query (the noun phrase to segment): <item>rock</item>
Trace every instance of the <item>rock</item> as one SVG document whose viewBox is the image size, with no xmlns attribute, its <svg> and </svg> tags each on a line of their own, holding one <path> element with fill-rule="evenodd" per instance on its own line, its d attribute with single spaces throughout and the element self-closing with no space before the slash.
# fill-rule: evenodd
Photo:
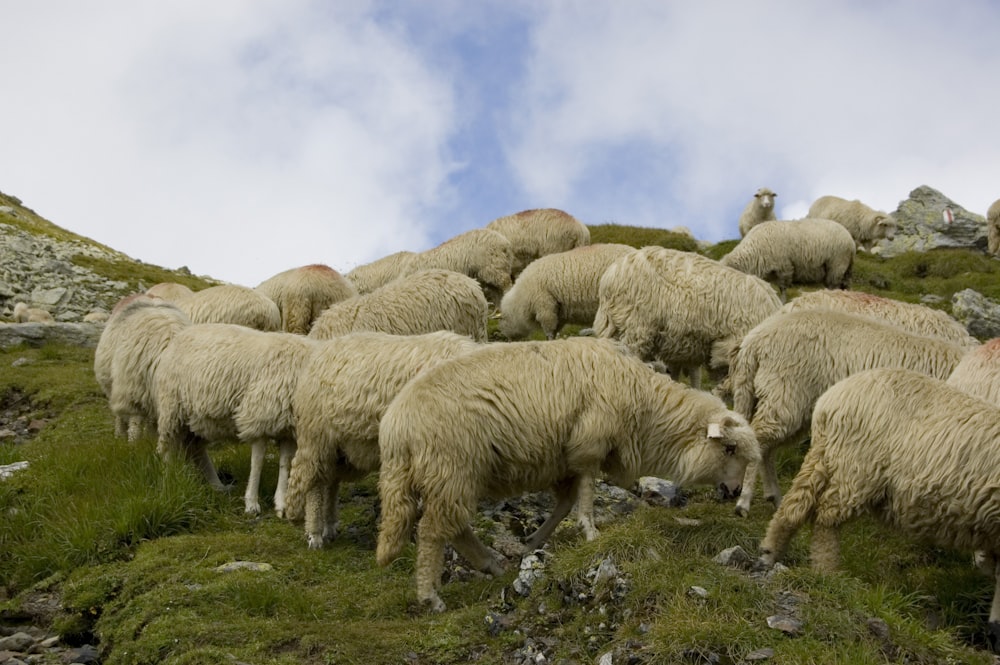
<svg viewBox="0 0 1000 665">
<path fill-rule="evenodd" d="M 226 573 L 241 570 L 248 570 L 256 572 L 273 571 L 273 565 L 266 563 L 261 563 L 246 561 L 234 561 L 219 566 L 215 568 L 216 572 Z"/>
<path fill-rule="evenodd" d="M 687 502 L 680 489 L 676 484 L 668 480 L 647 476 L 638 478 L 639 496 L 648 504 L 667 507 L 683 507 Z"/>
<path fill-rule="evenodd" d="M 774 649 L 768 648 L 761 648 L 763 649 L 758 649 L 751 652 L 744 657 L 744 661 L 757 661 L 766 660 L 771 658 L 775 655 Z"/>
<path fill-rule="evenodd" d="M 690 586 L 687 592 L 690 596 L 703 599 L 707 599 L 709 595 L 708 591 L 704 588 L 699 586 Z"/>
<path fill-rule="evenodd" d="M 6 637 L 0 638 L 0 651 L 8 651 L 22 653 L 26 652 L 36 641 L 30 634 L 23 632 L 18 632 Z"/>
<path fill-rule="evenodd" d="M 80 647 L 67 650 L 62 656 L 63 662 L 82 665 L 92 665 L 100 662 L 98 650 L 92 645 L 86 644 Z"/>
<path fill-rule="evenodd" d="M 98 341 L 103 328 L 101 324 L 85 323 L 15 323 L 17 324 L 0 325 L 0 349 L 6 349 L 23 344 L 33 347 L 39 347 L 49 343 L 53 343 L 73 346 L 96 347 Z"/>
<path fill-rule="evenodd" d="M 21 461 L 5 465 L 0 465 L 0 480 L 3 480 L 9 477 L 18 471 L 26 469 L 29 465 L 29 461 Z M 6 647 L 0 646 L 0 650 Z M 14 435 L 13 431 L 11 434 Z"/>
<path fill-rule="evenodd" d="M 954 294 L 952 298 L 952 315 L 969 330 L 970 334 L 980 339 L 992 339 L 1000 336 L 1000 304 L 985 297 L 972 289 L 966 289 Z"/>
<path fill-rule="evenodd" d="M 531 592 L 534 585 L 537 581 L 544 579 L 545 575 L 544 571 L 545 567 L 543 559 L 545 555 L 543 550 L 536 550 L 536 551 L 523 557 L 520 566 L 520 571 L 517 578 L 513 581 L 513 587 L 516 592 L 523 596 L 528 596 Z"/>
<path fill-rule="evenodd" d="M 927 251 L 939 248 L 960 248 L 986 250 L 987 234 L 984 216 L 966 210 L 940 192 L 928 186 L 919 186 L 911 192 L 908 199 L 902 201 L 892 215 L 899 225 L 895 238 L 891 241 L 882 241 L 880 255 L 887 257 L 895 256 L 908 251 Z"/>
<path fill-rule="evenodd" d="M 713 561 L 722 565 L 732 567 L 749 570 L 753 565 L 754 561 L 744 549 L 738 545 L 733 547 L 725 549 L 716 556 Z"/>
<path fill-rule="evenodd" d="M 799 634 L 804 624 L 800 620 L 784 615 L 773 615 L 766 618 L 767 626 L 773 629 L 779 630 L 788 635 L 793 636 Z"/>
</svg>

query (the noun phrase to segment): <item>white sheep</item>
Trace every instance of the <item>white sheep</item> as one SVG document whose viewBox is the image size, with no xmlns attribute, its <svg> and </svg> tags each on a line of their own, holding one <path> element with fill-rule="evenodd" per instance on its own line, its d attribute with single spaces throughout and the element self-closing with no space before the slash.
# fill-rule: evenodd
<svg viewBox="0 0 1000 665">
<path fill-rule="evenodd" d="M 967 352 L 947 379 L 948 384 L 1000 407 L 1000 338 L 994 338 Z"/>
<path fill-rule="evenodd" d="M 540 546 L 576 502 L 578 518 L 588 539 L 594 538 L 593 503 L 595 478 L 603 473 L 613 482 L 628 488 L 640 475 L 662 475 L 683 484 L 706 483 L 734 489 L 748 461 L 758 459 L 758 446 L 748 423 L 709 393 L 696 390 L 652 370 L 609 340 L 579 337 L 540 342 L 495 343 L 438 365 L 411 380 L 391 403 L 380 424 L 379 442 L 382 458 L 379 486 L 382 514 L 376 557 L 379 565 L 388 565 L 409 541 L 421 505 L 417 535 L 416 574 L 418 600 L 441 612 L 445 606 L 438 595 L 445 543 L 449 542 L 476 567 L 497 574 L 501 567 L 470 529 L 479 499 L 508 497 L 528 491 L 553 490 L 558 499 L 551 515 L 528 540 L 529 549 Z"/>
<path fill-rule="evenodd" d="M 490 303 L 499 304 L 501 297 L 512 286 L 512 270 L 514 259 L 512 244 L 504 235 L 490 229 L 481 228 L 468 231 L 455 236 L 433 248 L 417 254 L 406 261 L 400 277 L 422 270 L 431 269 L 444 269 L 468 275 L 479 282 Z"/>
<path fill-rule="evenodd" d="M 745 333 L 782 306 L 778 296 L 768 283 L 756 277 L 722 265 L 717 261 L 692 253 L 658 247 L 646 247 L 626 255 L 610 266 L 600 280 L 599 290 L 600 302 L 594 325 L 595 335 L 620 339 L 634 354 L 647 361 L 658 360 L 675 370 L 686 370 L 693 386 L 700 387 L 700 366 L 708 364 L 717 369 L 727 366 L 733 350 Z"/>
<path fill-rule="evenodd" d="M 419 334 L 441 330 L 448 330 L 471 337 L 477 341 L 485 341 L 487 337 L 488 304 L 480 286 L 473 278 L 453 271 L 436 269 L 420 271 L 389 283 L 372 292 L 335 303 L 325 310 L 314 323 L 309 336 L 316 339 L 328 339 L 353 332 L 374 331 L 403 335 Z"/>
<path fill-rule="evenodd" d="M 600 243 L 546 255 L 531 262 L 518 277 L 501 301 L 499 331 L 510 339 L 524 338 L 540 327 L 548 339 L 553 339 L 565 324 L 592 325 L 599 303 L 598 285 L 601 277 L 611 263 L 636 250 L 628 245 L 612 243 Z"/>
<path fill-rule="evenodd" d="M 774 208 L 776 193 L 765 187 L 761 187 L 754 195 L 740 214 L 738 226 L 741 237 L 746 236 L 750 229 L 759 224 L 766 221 L 773 221 L 777 219 Z"/>
<path fill-rule="evenodd" d="M 182 300 L 194 294 L 194 291 L 185 285 L 174 282 L 160 282 L 148 288 L 145 292 L 148 295 L 158 297 L 175 302 Z"/>
<path fill-rule="evenodd" d="M 230 284 L 214 286 L 195 292 L 190 296 L 176 301 L 177 306 L 185 312 L 194 323 L 232 323 L 264 331 L 281 331 L 281 314 L 276 304 L 264 295 L 248 287 Z"/>
<path fill-rule="evenodd" d="M 115 420 L 115 434 L 132 442 L 137 440 L 146 424 L 156 423 L 156 404 L 153 379 L 163 350 L 178 331 L 191 325 L 190 319 L 174 305 L 167 300 L 143 294 L 133 294 L 122 299 L 114 308 L 100 335 L 94 354 L 94 371 L 97 382 L 109 400 L 109 406 Z"/>
<path fill-rule="evenodd" d="M 721 264 L 761 278 L 776 285 L 782 300 L 786 297 L 787 288 L 793 285 L 822 285 L 829 289 L 847 289 L 850 285 L 852 267 L 856 252 L 855 241 L 847 229 L 832 220 L 807 218 L 800 220 L 763 222 L 757 225 L 727 254 L 720 260 Z"/>
<path fill-rule="evenodd" d="M 313 353 L 298 381 L 291 403 L 296 423 L 297 450 L 292 462 L 283 516 L 295 520 L 305 517 L 305 531 L 310 549 L 317 549 L 336 536 L 338 525 L 338 490 L 341 482 L 355 479 L 378 469 L 380 460 L 378 440 L 379 422 L 389 404 L 406 383 L 419 373 L 447 360 L 481 347 L 468 337 L 445 331 L 420 335 L 400 336 L 377 333 L 354 333 L 320 345 Z"/>
<path fill-rule="evenodd" d="M 995 562 L 1000 554 L 1000 467 L 1000 410 L 941 381 L 909 370 L 879 369 L 856 374 L 836 384 L 820 397 L 814 411 L 810 447 L 786 497 L 770 521 L 760 548 L 760 565 L 769 567 L 782 557 L 795 533 L 806 523 L 812 523 L 811 564 L 816 570 L 833 571 L 839 566 L 839 531 L 842 525 L 864 514 L 872 514 L 914 537 L 940 547 L 979 551 Z M 1000 639 L 1000 574 L 996 574 L 995 588 L 988 624 L 990 638 L 995 647 Z"/>
<path fill-rule="evenodd" d="M 14 322 L 21 323 L 54 323 L 54 318 L 51 313 L 44 309 L 31 307 L 27 304 L 23 302 L 18 302 L 14 305 L 12 314 Z"/>
<path fill-rule="evenodd" d="M 785 313 L 815 309 L 832 309 L 849 313 L 873 317 L 917 334 L 932 336 L 951 341 L 969 348 L 977 347 L 979 343 L 962 324 L 943 311 L 919 304 L 906 302 L 858 291 L 818 290 L 812 292 L 804 293 L 792 299 L 781 308 L 780 312 Z"/>
<path fill-rule="evenodd" d="M 351 282 L 331 267 L 321 264 L 312 264 L 287 270 L 273 276 L 258 285 L 256 289 L 276 304 L 281 314 L 281 329 L 287 332 L 302 334 L 307 334 L 316 318 L 331 304 L 359 295 Z"/>
<path fill-rule="evenodd" d="M 870 252 L 873 245 L 882 239 L 893 240 L 897 227 L 896 219 L 884 212 L 877 211 L 857 200 L 848 200 L 834 196 L 822 196 L 813 202 L 808 212 L 808 217 L 830 219 L 843 225 L 850 231 L 856 242 L 858 248 Z"/>
<path fill-rule="evenodd" d="M 1000 256 L 1000 198 L 989 207 L 986 217 L 987 225 L 988 252 L 995 256 Z"/>
<path fill-rule="evenodd" d="M 514 258 L 512 274 L 515 278 L 533 261 L 548 254 L 567 251 L 579 247 L 589 245 L 591 241 L 589 228 L 570 214 L 558 209 L 545 208 L 520 211 L 515 214 L 498 218 L 488 223 L 485 228 L 497 231 L 509 239 L 512 244 Z"/>
<path fill-rule="evenodd" d="M 217 489 L 223 487 L 207 452 L 208 443 L 234 437 L 251 444 L 251 469 L 244 498 L 246 513 L 259 514 L 259 484 L 267 443 L 276 440 L 280 448 L 278 483 L 274 498 L 275 510 L 283 511 L 289 466 L 295 450 L 294 429 L 291 399 L 300 371 L 318 342 L 298 334 L 260 331 L 236 324 L 209 323 L 192 325 L 177 333 L 161 355 L 155 378 L 158 421 L 158 452 L 166 459 L 181 451 L 200 469 L 208 482 Z"/>
<path fill-rule="evenodd" d="M 910 369 L 943 379 L 948 377 L 966 352 L 967 348 L 945 340 L 916 334 L 872 318 L 830 310 L 809 310 L 772 316 L 747 333 L 741 342 L 730 367 L 729 379 L 733 393 L 733 408 L 750 422 L 759 440 L 762 455 L 761 468 L 765 497 L 778 505 L 781 499 L 774 459 L 777 448 L 799 443 L 807 436 L 813 405 L 825 389 L 851 374 L 878 367 L 897 367 Z M 752 463 L 747 470 L 735 512 L 745 516 L 749 510 L 758 468 Z"/>
<path fill-rule="evenodd" d="M 365 264 L 359 265 L 347 273 L 347 278 L 354 286 L 359 294 L 367 294 L 406 273 L 408 263 L 417 253 L 410 251 L 400 251 Z"/>
</svg>

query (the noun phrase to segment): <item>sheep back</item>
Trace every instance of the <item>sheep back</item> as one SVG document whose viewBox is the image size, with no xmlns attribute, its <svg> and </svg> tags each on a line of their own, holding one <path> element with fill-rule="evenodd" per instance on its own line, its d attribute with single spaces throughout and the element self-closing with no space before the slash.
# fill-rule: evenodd
<svg viewBox="0 0 1000 665">
<path fill-rule="evenodd" d="M 434 269 L 446 269 L 477 279 L 490 302 L 499 303 L 502 296 L 511 287 L 514 256 L 511 242 L 503 235 L 490 229 L 481 228 L 468 231 L 455 236 L 435 247 L 420 253 L 407 262 L 404 274 L 411 274 L 419 270 Z"/>
<path fill-rule="evenodd" d="M 605 270 L 615 261 L 634 250 L 631 246 L 613 243 L 599 243 L 546 255 L 531 262 L 518 277 L 513 286 L 504 296 L 501 302 L 500 332 L 511 339 L 525 337 L 539 326 L 549 339 L 553 339 L 563 325 L 570 323 L 588 326 L 592 324 L 599 304 L 599 281 Z"/>
<path fill-rule="evenodd" d="M 567 251 L 582 246 L 589 245 L 591 241 L 589 229 L 573 216 L 561 210 L 548 208 L 521 211 L 515 214 L 501 217 L 489 222 L 485 228 L 499 232 L 511 242 L 513 254 L 512 274 L 516 277 L 533 261 L 548 254 Z"/>
<path fill-rule="evenodd" d="M 226 323 L 235 324 L 263 331 L 281 331 L 281 314 L 277 305 L 263 294 L 247 287 L 230 284 L 224 284 L 207 288 L 177 302 L 177 306 L 195 323 Z"/>
<path fill-rule="evenodd" d="M 874 243 L 884 238 L 890 240 L 894 237 L 897 227 L 895 219 L 883 212 L 875 210 L 858 200 L 848 200 L 835 196 L 822 196 L 813 202 L 808 212 L 808 217 L 830 219 L 839 223 L 846 227 L 854 238 L 858 247 L 870 251 Z"/>
<path fill-rule="evenodd" d="M 488 304 L 478 283 L 472 278 L 454 271 L 435 269 L 419 271 L 396 280 L 372 292 L 335 303 L 325 310 L 315 321 L 309 336 L 321 340 L 362 331 L 375 331 L 401 335 L 410 335 L 446 330 L 469 336 L 478 341 L 486 341 Z"/>
<path fill-rule="evenodd" d="M 357 295 L 356 289 L 345 277 L 331 267 L 321 264 L 312 264 L 283 271 L 259 284 L 256 289 L 276 304 L 281 314 L 282 331 L 307 335 L 314 321 L 331 304 Z"/>
<path fill-rule="evenodd" d="M 177 302 L 193 295 L 194 291 L 185 285 L 174 282 L 160 282 L 147 289 L 145 293 L 150 296 L 154 296 L 175 302 Z"/>
<path fill-rule="evenodd" d="M 368 263 L 357 266 L 347 274 L 347 278 L 355 288 L 358 294 L 367 294 L 406 273 L 409 261 L 417 254 L 411 251 L 400 251 Z"/>
<path fill-rule="evenodd" d="M 968 351 L 947 379 L 948 384 L 1000 407 L 1000 338 L 995 338 L 985 342 L 981 345 Z"/>
</svg>

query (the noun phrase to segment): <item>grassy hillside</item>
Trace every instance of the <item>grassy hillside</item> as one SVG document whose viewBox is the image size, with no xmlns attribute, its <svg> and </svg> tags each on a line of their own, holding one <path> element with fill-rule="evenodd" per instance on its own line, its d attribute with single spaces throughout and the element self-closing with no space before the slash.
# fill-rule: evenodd
<svg viewBox="0 0 1000 665">
<path fill-rule="evenodd" d="M 808 569 L 808 533 L 793 542 L 786 571 L 766 577 L 713 562 L 720 551 L 738 544 L 753 556 L 773 510 L 758 500 L 745 520 L 734 515 L 732 502 L 720 502 L 709 489 L 692 490 L 683 509 L 640 504 L 624 514 L 608 514 L 599 539 L 588 543 L 568 519 L 548 547 L 545 576 L 527 597 L 513 591 L 517 561 L 497 580 L 467 570 L 459 560 L 449 562 L 442 597 L 450 609 L 440 616 L 421 613 L 414 603 L 413 548 L 386 570 L 375 565 L 377 494 L 374 475 L 342 489 L 341 538 L 322 551 L 307 551 L 301 527 L 267 514 L 257 519 L 243 515 L 242 493 L 249 471 L 249 448 L 225 443 L 212 448 L 213 460 L 236 489 L 225 495 L 211 491 L 185 466 L 163 466 L 150 436 L 132 445 L 114 438 L 108 405 L 93 379 L 91 349 L 49 347 L 0 351 L 0 410 L 46 421 L 36 437 L 24 444 L 0 443 L 0 465 L 28 459 L 29 468 L 0 483 L 0 623 L 50 622 L 70 641 L 100 640 L 104 663 L 508 663 L 537 662 L 592 663 L 612 651 L 614 663 L 733 663 L 762 661 L 777 663 L 993 663 L 984 638 L 993 582 L 972 568 L 970 555 L 923 546 L 868 519 L 851 526 L 844 535 L 844 572 L 823 576 Z M 1000 299 L 999 263 L 970 252 L 948 251 L 888 259 L 860 256 L 856 272 L 859 289 L 912 301 L 931 293 L 945 297 L 968 286 Z M 644 245 L 656 230 L 594 227 L 594 240 Z M 803 456 L 801 449 L 782 456 L 778 470 L 786 487 Z M 269 498 L 276 483 L 277 452 L 270 451 L 260 492 Z M 613 585 L 594 585 L 593 570 L 608 560 L 619 570 Z M 268 569 L 219 572 L 218 567 L 237 560 L 270 565 Z M 777 615 L 802 622 L 793 635 L 767 624 Z M 489 541 L 495 517 L 483 515 L 475 527 Z M 717 256 L 728 248 L 723 242 L 705 252 Z M 687 241 L 673 233 L 662 244 Z"/>
</svg>

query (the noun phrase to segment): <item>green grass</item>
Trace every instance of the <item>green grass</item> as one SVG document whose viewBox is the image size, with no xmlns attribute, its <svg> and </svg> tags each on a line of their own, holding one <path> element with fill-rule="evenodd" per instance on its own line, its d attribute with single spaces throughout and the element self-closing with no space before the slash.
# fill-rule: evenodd
<svg viewBox="0 0 1000 665">
<path fill-rule="evenodd" d="M 276 479 L 277 453 L 269 450 L 261 491 L 266 514 L 258 519 L 243 514 L 242 493 L 249 471 L 249 449 L 233 442 L 215 445 L 210 451 L 221 473 L 235 483 L 230 493 L 211 492 L 185 465 L 163 465 L 149 436 L 131 444 L 115 439 L 108 405 L 93 379 L 93 350 L 57 347 L 0 351 L 0 396 L 16 391 L 31 403 L 31 415 L 47 422 L 37 437 L 23 445 L 0 444 L 0 464 L 29 459 L 30 467 L 0 485 L 0 610 L 17 617 L 41 594 L 54 593 L 61 600 L 52 625 L 69 641 L 99 640 L 104 663 L 510 663 L 518 650 L 534 644 L 550 662 L 595 662 L 604 652 L 614 651 L 616 663 L 708 662 L 739 663 L 754 650 L 772 649 L 774 663 L 992 663 L 984 638 L 993 583 L 972 568 L 969 555 L 927 547 L 867 518 L 848 525 L 843 535 L 843 571 L 823 576 L 808 568 L 808 529 L 793 539 L 786 560 L 789 569 L 765 579 L 711 561 L 719 551 L 738 544 L 753 556 L 773 511 L 764 501 L 755 502 L 747 518 L 739 518 L 709 490 L 692 491 L 685 509 L 642 506 L 601 526 L 600 538 L 587 543 L 571 523 L 558 530 L 550 544 L 545 578 L 527 598 L 512 591 L 515 563 L 497 580 L 458 569 L 440 592 L 450 610 L 440 615 L 425 614 L 415 605 L 412 544 L 385 570 L 374 564 L 378 486 L 374 475 L 342 489 L 341 537 L 322 551 L 307 550 L 301 526 L 277 519 L 269 510 Z M 858 255 L 857 288 L 916 302 L 925 293 L 947 294 L 969 286 L 996 298 L 996 263 L 973 252 L 948 251 L 890 259 Z M 587 574 L 606 558 L 612 560 L 628 584 L 622 591 L 594 590 Z M 795 638 L 767 626 L 767 617 L 788 611 L 789 599 L 803 629 Z M 780 451 L 777 469 L 785 488 L 799 466 L 803 450 Z M 615 240 L 597 233 L 594 240 L 646 245 L 650 230 L 618 228 Z M 268 563 L 271 570 L 218 572 L 219 565 L 239 560 Z M 871 629 L 873 619 L 886 623 L 888 641 Z M 690 592 L 693 586 L 705 588 L 706 598 Z M 725 253 L 722 242 L 704 253 Z"/>
</svg>

